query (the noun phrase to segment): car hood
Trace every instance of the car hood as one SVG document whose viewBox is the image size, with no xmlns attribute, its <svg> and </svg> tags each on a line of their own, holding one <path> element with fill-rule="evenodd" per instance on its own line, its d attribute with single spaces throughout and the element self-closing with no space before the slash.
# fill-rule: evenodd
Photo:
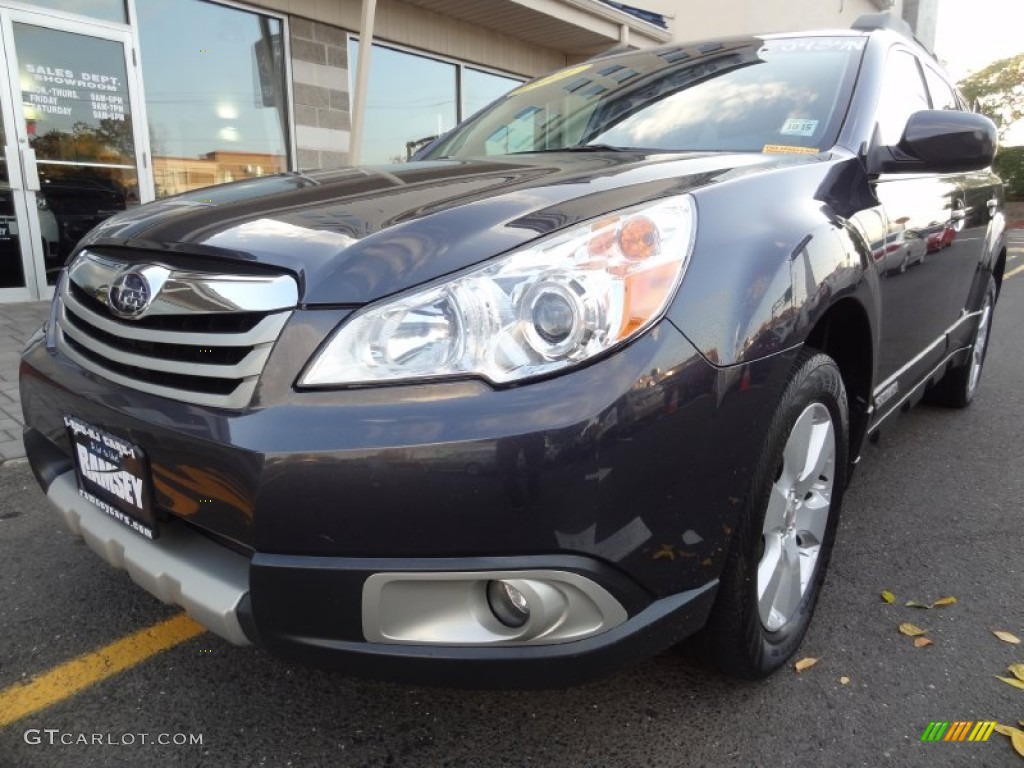
<svg viewBox="0 0 1024 768">
<path fill-rule="evenodd" d="M 149 251 L 142 259 L 158 259 L 160 252 L 188 254 L 214 260 L 245 262 L 290 272 L 298 279 L 301 304 L 360 305 L 470 266 L 572 224 L 634 204 L 695 189 L 743 174 L 764 172 L 774 167 L 820 161 L 817 156 L 706 153 L 656 154 L 634 151 L 536 153 L 481 160 L 435 160 L 397 165 L 285 174 L 209 188 L 152 203 L 114 216 L 95 229 L 79 246 Z"/>
</svg>

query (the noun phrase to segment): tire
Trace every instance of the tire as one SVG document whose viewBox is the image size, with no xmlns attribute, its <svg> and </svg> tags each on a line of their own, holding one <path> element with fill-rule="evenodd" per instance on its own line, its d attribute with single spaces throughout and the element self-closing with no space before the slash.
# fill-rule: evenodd
<svg viewBox="0 0 1024 768">
<path fill-rule="evenodd" d="M 997 289 L 994 280 L 990 277 L 981 309 L 982 315 L 971 343 L 969 360 L 963 364 L 947 370 L 943 378 L 929 389 L 925 397 L 926 402 L 950 408 L 965 408 L 973 401 L 978 389 L 991 335 L 992 320 L 997 296 Z"/>
<path fill-rule="evenodd" d="M 750 679 L 761 679 L 783 665 L 798 648 L 809 625 L 831 555 L 846 478 L 848 451 L 848 406 L 845 388 L 837 364 L 828 356 L 808 348 L 798 357 L 770 426 L 745 502 L 707 625 L 695 639 L 698 649 L 725 674 Z"/>
</svg>

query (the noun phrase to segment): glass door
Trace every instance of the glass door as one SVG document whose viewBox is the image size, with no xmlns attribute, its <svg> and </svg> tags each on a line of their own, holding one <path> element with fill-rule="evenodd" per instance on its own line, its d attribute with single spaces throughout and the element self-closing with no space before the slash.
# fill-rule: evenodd
<svg viewBox="0 0 1024 768">
<path fill-rule="evenodd" d="M 17 141 L 8 127 L 13 125 L 13 102 L 6 98 L 5 87 L 0 92 L 0 170 L 0 301 L 25 300 L 33 297 L 29 289 L 29 274 L 34 275 L 31 268 L 32 258 L 28 222 Z M 6 53 L 2 38 L 0 40 L 0 57 Z"/>
<path fill-rule="evenodd" d="M 147 187 L 139 160 L 143 143 L 139 126 L 136 81 L 129 30 L 15 10 L 0 12 L 11 104 L 4 106 L 7 171 L 17 164 L 18 177 L 9 194 L 21 200 L 22 213 L 15 216 L 23 269 L 20 286 L 11 261 L 0 262 L 7 270 L 0 278 L 15 285 L 0 284 L 0 299 L 5 288 L 20 289 L 34 297 L 46 297 L 62 265 L 78 240 L 97 224 L 117 212 L 139 204 Z"/>
</svg>

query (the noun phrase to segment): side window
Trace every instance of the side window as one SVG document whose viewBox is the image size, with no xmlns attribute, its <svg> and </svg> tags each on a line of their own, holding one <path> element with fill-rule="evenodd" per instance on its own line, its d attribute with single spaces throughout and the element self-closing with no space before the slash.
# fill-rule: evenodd
<svg viewBox="0 0 1024 768">
<path fill-rule="evenodd" d="M 924 68 L 925 76 L 932 101 L 933 109 L 940 110 L 959 110 L 957 98 L 954 90 L 940 75 L 927 66 Z"/>
<path fill-rule="evenodd" d="M 908 52 L 895 49 L 890 55 L 886 68 L 884 81 L 876 115 L 881 134 L 882 143 L 889 146 L 897 144 L 901 138 L 909 118 L 914 112 L 930 109 L 929 100 L 916 58 Z"/>
</svg>

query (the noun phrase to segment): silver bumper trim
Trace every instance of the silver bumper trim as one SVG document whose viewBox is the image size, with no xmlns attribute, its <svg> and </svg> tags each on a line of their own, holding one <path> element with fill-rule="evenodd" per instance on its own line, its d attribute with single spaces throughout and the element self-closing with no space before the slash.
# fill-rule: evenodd
<svg viewBox="0 0 1024 768">
<path fill-rule="evenodd" d="M 237 645 L 251 644 L 238 621 L 237 608 L 249 587 L 249 559 L 215 543 L 183 525 L 164 527 L 158 540 L 149 540 L 108 516 L 80 495 L 73 470 L 57 477 L 47 490 L 47 496 L 73 533 L 83 538 L 90 548 L 111 565 L 128 572 L 132 580 L 163 602 L 180 606 L 194 619 L 212 632 Z"/>
</svg>

